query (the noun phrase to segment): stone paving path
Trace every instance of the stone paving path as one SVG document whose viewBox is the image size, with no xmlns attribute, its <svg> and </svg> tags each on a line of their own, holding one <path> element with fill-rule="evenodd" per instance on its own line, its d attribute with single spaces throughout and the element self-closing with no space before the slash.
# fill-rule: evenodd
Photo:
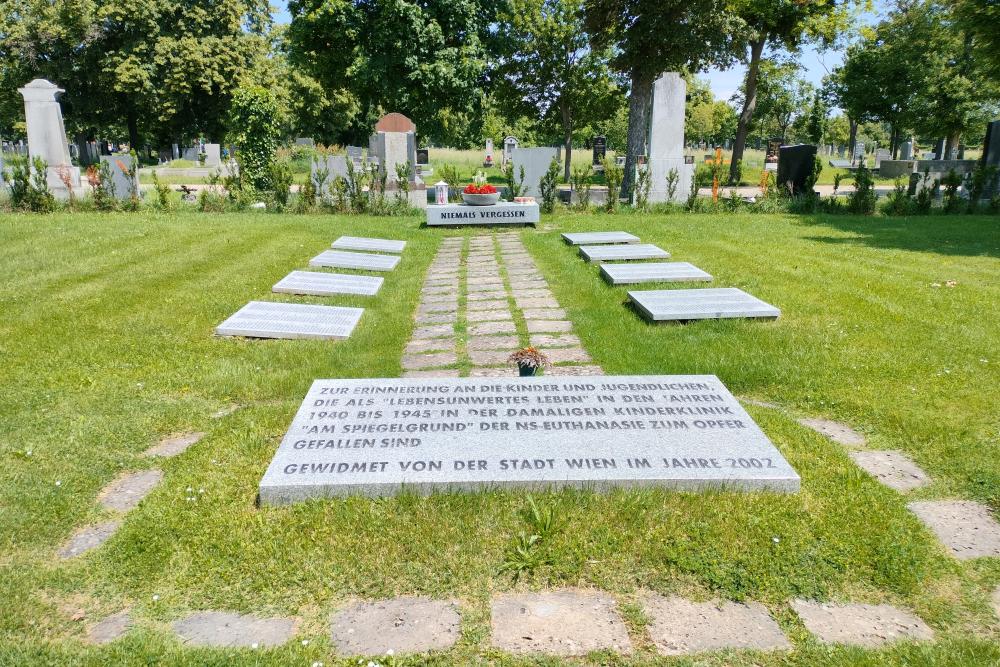
<svg viewBox="0 0 1000 667">
<path fill-rule="evenodd" d="M 601 375 L 602 371 L 583 348 L 580 339 L 572 333 L 572 324 L 515 232 L 473 236 L 467 242 L 461 237 L 446 238 L 430 266 L 415 316 L 415 329 L 401 359 L 405 377 L 512 377 L 515 371 L 506 361 L 510 352 L 530 344 L 542 350 L 553 364 L 545 371 L 545 375 Z"/>
</svg>

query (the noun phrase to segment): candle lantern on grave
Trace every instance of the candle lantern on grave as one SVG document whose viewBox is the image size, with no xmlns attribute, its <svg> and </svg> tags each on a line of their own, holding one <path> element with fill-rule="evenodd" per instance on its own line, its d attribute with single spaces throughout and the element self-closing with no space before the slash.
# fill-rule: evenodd
<svg viewBox="0 0 1000 667">
<path fill-rule="evenodd" d="M 444 205 L 448 203 L 449 189 L 448 183 L 442 180 L 435 184 L 436 204 L 440 205 Z"/>
</svg>

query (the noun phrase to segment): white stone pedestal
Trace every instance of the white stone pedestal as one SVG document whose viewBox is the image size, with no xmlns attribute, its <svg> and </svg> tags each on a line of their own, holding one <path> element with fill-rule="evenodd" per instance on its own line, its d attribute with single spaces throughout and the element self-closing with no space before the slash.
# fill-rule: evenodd
<svg viewBox="0 0 1000 667">
<path fill-rule="evenodd" d="M 40 156 L 47 164 L 47 182 L 54 195 L 60 198 L 68 198 L 69 192 L 62 176 L 68 176 L 71 188 L 80 188 L 80 170 L 72 165 L 60 106 L 57 98 L 64 90 L 44 79 L 36 79 L 17 91 L 24 97 L 29 154 L 31 161 Z"/>
<path fill-rule="evenodd" d="M 522 203 L 500 202 L 491 206 L 472 206 L 464 204 L 427 205 L 427 226 L 502 225 L 534 224 L 539 221 L 539 207 L 537 203 Z"/>
</svg>

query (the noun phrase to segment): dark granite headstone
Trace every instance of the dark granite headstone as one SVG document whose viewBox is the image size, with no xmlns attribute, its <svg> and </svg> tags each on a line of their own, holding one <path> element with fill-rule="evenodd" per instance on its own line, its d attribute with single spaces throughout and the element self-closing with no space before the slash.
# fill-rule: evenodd
<svg viewBox="0 0 1000 667">
<path fill-rule="evenodd" d="M 606 155 L 607 143 L 606 137 L 602 136 L 595 136 L 593 140 L 592 159 L 592 164 L 597 165 L 602 163 Z"/>
<path fill-rule="evenodd" d="M 429 149 L 425 148 L 421 148 L 416 150 L 416 163 L 420 165 L 424 165 L 429 164 Z"/>
<path fill-rule="evenodd" d="M 992 166 L 1000 170 L 1000 119 L 992 122 L 988 123 L 981 159 L 983 166 Z M 987 187 L 985 195 L 989 197 L 1000 190 L 1000 174 Z"/>
<path fill-rule="evenodd" d="M 785 188 L 790 181 L 792 185 L 792 194 L 802 194 L 806 189 L 806 185 L 812 173 L 817 153 L 817 146 L 804 144 L 788 146 L 781 146 L 779 153 L 777 181 L 779 187 Z"/>
<path fill-rule="evenodd" d="M 938 160 L 945 159 L 944 152 L 946 143 L 945 139 L 938 139 L 935 145 L 934 152 L 934 159 Z"/>
</svg>

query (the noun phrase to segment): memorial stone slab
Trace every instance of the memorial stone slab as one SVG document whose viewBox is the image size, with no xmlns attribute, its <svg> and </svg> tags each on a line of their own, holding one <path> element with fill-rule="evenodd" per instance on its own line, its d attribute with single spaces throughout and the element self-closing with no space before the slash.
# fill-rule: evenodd
<svg viewBox="0 0 1000 667">
<path fill-rule="evenodd" d="M 799 476 L 717 377 L 707 376 L 615 376 L 592 379 L 547 376 L 486 381 L 473 378 L 431 379 L 323 379 L 314 382 L 259 485 L 261 503 L 276 505 L 310 498 L 351 495 L 384 496 L 407 490 L 424 493 L 442 490 L 475 490 L 502 487 L 545 488 L 568 486 L 605 490 L 612 487 L 649 485 L 683 489 L 718 488 L 793 492 L 799 489 Z"/>
<path fill-rule="evenodd" d="M 402 253 L 406 245 L 406 241 L 388 239 L 346 236 L 341 236 L 330 246 L 334 249 L 345 250 L 355 250 L 375 252 L 393 253 L 397 254 Z"/>
<path fill-rule="evenodd" d="M 299 339 L 341 339 L 349 337 L 360 320 L 364 309 L 346 307 L 252 301 L 217 327 L 216 334 L 220 336 L 238 336 L 258 338 Z"/>
<path fill-rule="evenodd" d="M 137 197 L 141 197 L 137 171 L 133 179 L 129 176 L 129 172 L 132 167 L 133 159 L 131 155 L 100 156 L 100 162 L 107 162 L 111 178 L 110 194 L 117 199 L 124 200 L 130 199 L 133 194 Z"/>
<path fill-rule="evenodd" d="M 736 288 L 628 291 L 629 298 L 646 318 L 653 321 L 676 321 L 705 319 L 740 318 L 776 318 L 780 316 L 780 310 Z"/>
<path fill-rule="evenodd" d="M 329 273 L 314 271 L 293 271 L 273 286 L 272 291 L 276 293 L 284 293 L 323 296 L 329 296 L 343 294 L 370 296 L 377 294 L 384 281 L 383 277 Z"/>
<path fill-rule="evenodd" d="M 712 281 L 712 276 L 691 264 L 686 262 L 667 262 L 665 263 L 607 264 L 601 266 L 601 275 L 610 283 L 614 285 L 643 283 L 648 282 L 677 282 Z"/>
<path fill-rule="evenodd" d="M 580 246 L 580 253 L 584 260 L 592 263 L 597 262 L 654 259 L 665 259 L 670 257 L 670 253 L 653 244 L 629 244 L 625 245 L 604 245 Z"/>
<path fill-rule="evenodd" d="M 537 147 L 535 148 L 514 148 L 511 156 L 515 178 L 520 181 L 522 167 L 524 171 L 523 190 L 523 196 L 540 197 L 540 182 L 554 160 L 560 160 L 560 149 L 552 147 Z"/>
<path fill-rule="evenodd" d="M 640 242 L 640 238 L 624 231 L 613 231 L 609 232 L 595 232 L 565 233 L 561 235 L 564 241 L 570 245 L 588 245 L 611 244 L 631 244 Z"/>
<path fill-rule="evenodd" d="M 353 252 L 347 252 L 335 250 L 326 250 L 310 260 L 310 265 L 335 268 L 342 268 L 375 271 L 390 271 L 396 267 L 400 260 L 398 256 Z"/>
<path fill-rule="evenodd" d="M 471 206 L 463 204 L 427 205 L 427 226 L 492 225 L 536 224 L 539 220 L 539 206 L 534 203 L 522 203 L 501 202 L 490 206 Z"/>
<path fill-rule="evenodd" d="M 792 194 L 799 194 L 805 191 L 807 182 L 813 170 L 817 153 L 817 146 L 805 144 L 780 146 L 777 176 L 778 187 L 785 188 L 791 183 Z"/>
</svg>

